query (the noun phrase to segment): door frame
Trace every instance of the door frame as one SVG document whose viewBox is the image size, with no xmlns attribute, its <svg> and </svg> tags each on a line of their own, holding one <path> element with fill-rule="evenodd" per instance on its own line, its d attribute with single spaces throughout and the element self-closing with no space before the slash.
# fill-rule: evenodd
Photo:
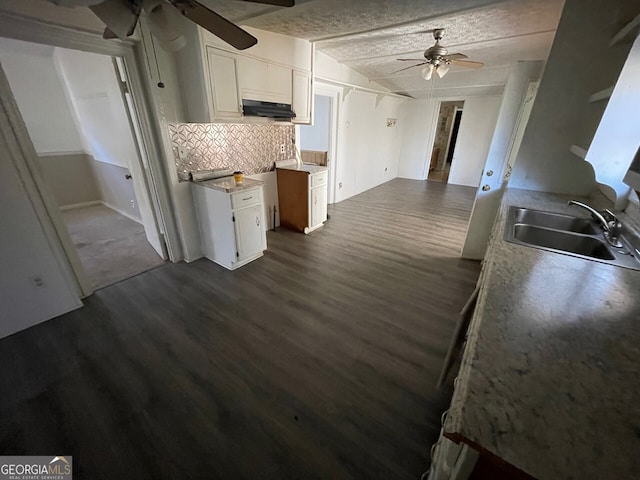
<svg viewBox="0 0 640 480">
<path fill-rule="evenodd" d="M 143 143 L 147 153 L 148 165 L 140 165 L 144 173 L 148 197 L 155 213 L 159 232 L 166 246 L 169 259 L 173 261 L 181 255 L 180 241 L 170 195 L 169 184 L 165 170 L 165 155 L 156 125 L 151 114 L 150 94 L 143 79 L 144 65 L 144 53 L 140 43 L 111 40 L 104 40 L 98 35 L 65 28 L 28 19 L 10 14 L 0 13 L 0 30 L 2 37 L 116 57 L 121 57 L 125 66 L 127 78 L 138 120 Z M 26 153 L 23 157 L 26 169 L 37 188 L 30 193 L 39 197 L 31 199 L 34 203 L 43 202 L 47 216 L 54 228 L 55 236 L 46 230 L 51 244 L 60 244 L 65 254 L 64 262 L 68 264 L 74 273 L 78 291 L 83 298 L 94 292 L 87 277 L 83 273 L 79 258 L 64 224 L 57 205 L 47 191 L 44 181 L 39 174 L 31 139 L 21 134 L 21 147 L 26 149 Z M 22 121 L 13 118 L 12 126 L 14 130 L 27 132 Z M 0 82 L 1 95 L 6 96 L 8 92 L 14 98 L 8 83 Z"/>
<path fill-rule="evenodd" d="M 336 182 L 339 156 L 338 155 L 338 144 L 339 140 L 338 136 L 342 88 L 317 81 L 315 81 L 313 95 L 322 95 L 330 98 L 330 106 L 329 147 L 327 163 L 328 167 L 327 203 L 331 204 L 335 203 L 336 193 Z"/>
<path fill-rule="evenodd" d="M 458 112 L 463 112 L 464 108 L 460 107 L 454 106 L 453 116 L 453 120 L 449 131 L 447 143 L 447 147 L 444 154 L 444 163 L 443 168 L 446 168 L 446 161 L 448 157 L 451 145 L 451 141 L 454 128 L 455 124 L 456 116 Z M 453 164 L 453 155 L 455 155 L 455 145 L 454 147 L 454 151 L 452 155 L 452 160 L 451 164 Z M 462 118 L 462 113 L 461 116 Z"/>
<path fill-rule="evenodd" d="M 428 124 L 432 125 L 432 128 L 428 130 L 427 145 L 427 150 L 425 153 L 424 164 L 423 162 L 422 180 L 426 180 L 428 179 L 430 163 L 437 134 L 438 124 L 438 119 L 442 102 L 449 100 L 435 99 L 431 99 L 434 103 L 432 113 Z"/>
</svg>

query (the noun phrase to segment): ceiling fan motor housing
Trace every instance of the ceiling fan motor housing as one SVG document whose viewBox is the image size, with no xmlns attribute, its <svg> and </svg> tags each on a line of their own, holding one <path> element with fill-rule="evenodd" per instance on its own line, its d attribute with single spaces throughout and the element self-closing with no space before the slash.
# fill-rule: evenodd
<svg viewBox="0 0 640 480">
<path fill-rule="evenodd" d="M 427 61 L 433 64 L 441 63 L 443 62 L 442 57 L 447 54 L 447 49 L 437 43 L 435 45 L 429 48 L 424 52 L 424 56 Z"/>
</svg>

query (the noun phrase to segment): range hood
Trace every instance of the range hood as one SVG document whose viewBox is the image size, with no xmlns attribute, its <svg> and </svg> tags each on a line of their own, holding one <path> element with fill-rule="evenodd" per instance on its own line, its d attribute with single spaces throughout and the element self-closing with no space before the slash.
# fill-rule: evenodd
<svg viewBox="0 0 640 480">
<path fill-rule="evenodd" d="M 242 99 L 243 111 L 244 116 L 255 116 L 271 118 L 282 120 L 289 120 L 295 117 L 297 115 L 293 112 L 290 104 Z"/>
</svg>

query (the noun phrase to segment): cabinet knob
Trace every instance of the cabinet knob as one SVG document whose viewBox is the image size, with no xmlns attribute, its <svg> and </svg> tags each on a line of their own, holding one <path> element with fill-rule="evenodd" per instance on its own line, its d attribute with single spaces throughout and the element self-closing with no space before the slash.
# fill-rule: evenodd
<svg viewBox="0 0 640 480">
<path fill-rule="evenodd" d="M 488 191 L 492 188 L 487 184 L 486 184 L 482 186 L 482 191 Z"/>
<path fill-rule="evenodd" d="M 494 172 L 492 171 L 494 170 L 491 170 L 487 171 L 486 175 L 488 176 L 492 176 Z"/>
</svg>

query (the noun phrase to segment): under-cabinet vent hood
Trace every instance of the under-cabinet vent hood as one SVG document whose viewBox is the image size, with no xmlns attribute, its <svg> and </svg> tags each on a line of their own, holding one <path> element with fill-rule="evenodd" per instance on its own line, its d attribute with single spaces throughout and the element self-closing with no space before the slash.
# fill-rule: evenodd
<svg viewBox="0 0 640 480">
<path fill-rule="evenodd" d="M 290 104 L 261 101 L 242 99 L 243 109 L 243 114 L 246 116 L 255 116 L 271 118 L 282 120 L 289 120 L 295 117 L 297 115 L 293 112 Z"/>
</svg>

